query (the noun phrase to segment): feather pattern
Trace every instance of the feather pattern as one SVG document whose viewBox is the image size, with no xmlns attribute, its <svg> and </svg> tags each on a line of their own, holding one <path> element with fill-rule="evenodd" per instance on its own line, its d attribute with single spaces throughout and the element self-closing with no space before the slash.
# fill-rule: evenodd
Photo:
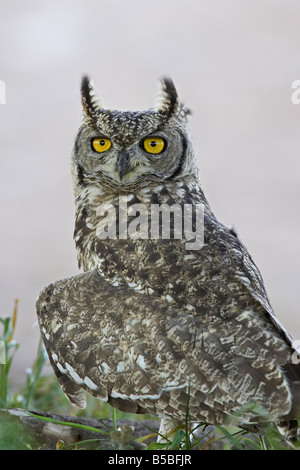
<svg viewBox="0 0 300 470">
<path fill-rule="evenodd" d="M 105 110 L 98 104 L 90 81 L 86 77 L 82 83 L 82 97 L 85 119 L 76 139 L 72 160 L 72 169 L 76 212 L 74 237 L 78 254 L 78 262 L 85 272 L 70 278 L 54 282 L 42 291 L 37 302 L 37 311 L 42 335 L 50 360 L 59 382 L 72 403 L 80 407 L 85 405 L 84 390 L 124 411 L 139 413 L 149 412 L 162 418 L 162 428 L 167 429 L 171 421 L 185 422 L 186 415 L 191 422 L 203 421 L 212 424 L 230 424 L 244 427 L 274 422 L 285 437 L 293 443 L 297 437 L 296 417 L 299 411 L 299 368 L 292 360 L 294 351 L 291 337 L 275 316 L 265 289 L 261 274 L 236 232 L 225 226 L 216 219 L 204 194 L 198 175 L 196 156 L 185 119 L 187 112 L 179 103 L 175 86 L 169 78 L 161 81 L 161 94 L 154 107 L 144 112 L 125 112 Z M 174 220 L 170 225 L 169 238 L 162 237 L 163 219 L 159 218 L 159 236 L 153 237 L 152 211 L 154 207 L 171 209 L 171 214 L 180 214 L 183 228 L 187 218 L 185 206 L 194 211 L 200 206 L 203 211 L 204 242 L 199 249 L 188 248 L 185 237 L 177 237 Z M 161 155 L 147 155 L 142 145 L 146 136 L 163 139 L 165 148 Z M 107 152 L 97 155 L 91 150 L 90 140 L 98 135 L 110 138 L 112 145 Z M 114 238 L 98 236 L 106 228 L 108 211 L 112 214 L 115 225 Z M 130 164 L 124 179 L 118 174 L 119 160 L 126 150 Z M 197 218 L 192 220 L 192 233 L 197 233 Z M 129 237 L 133 225 L 140 229 Z M 122 210 L 126 215 L 126 225 L 122 219 Z M 146 230 L 141 231 L 142 220 Z"/>
</svg>

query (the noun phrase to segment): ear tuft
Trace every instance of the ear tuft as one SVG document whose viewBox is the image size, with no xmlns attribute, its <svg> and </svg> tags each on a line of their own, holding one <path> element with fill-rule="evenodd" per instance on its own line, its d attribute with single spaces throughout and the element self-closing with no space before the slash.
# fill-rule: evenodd
<svg viewBox="0 0 300 470">
<path fill-rule="evenodd" d="M 157 112 L 164 114 L 168 118 L 174 116 L 180 119 L 185 121 L 190 113 L 191 115 L 191 111 L 183 106 L 179 101 L 177 92 L 174 84 L 171 78 L 167 77 L 163 77 L 159 82 L 159 89 L 155 103 L 155 108 Z"/>
<path fill-rule="evenodd" d="M 157 112 L 170 116 L 175 113 L 176 113 L 178 105 L 178 97 L 176 89 L 174 84 L 171 78 L 167 77 L 163 77 L 159 82 L 159 89 L 156 100 L 155 105 Z"/>
<path fill-rule="evenodd" d="M 86 75 L 82 77 L 81 86 L 81 95 L 83 110 L 87 117 L 95 117 L 100 111 L 102 107 L 97 99 L 94 84 L 92 80 Z"/>
</svg>

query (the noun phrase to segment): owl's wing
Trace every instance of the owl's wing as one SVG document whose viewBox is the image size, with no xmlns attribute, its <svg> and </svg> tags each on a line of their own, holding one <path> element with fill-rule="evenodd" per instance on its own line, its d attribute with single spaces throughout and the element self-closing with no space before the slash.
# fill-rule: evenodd
<svg viewBox="0 0 300 470">
<path fill-rule="evenodd" d="M 241 312 L 236 317 L 222 321 L 217 318 L 208 321 L 178 308 L 166 300 L 139 292 L 125 283 L 110 283 L 101 276 L 97 269 L 68 279 L 55 282 L 43 290 L 37 302 L 37 311 L 43 339 L 55 372 L 65 392 L 73 403 L 83 405 L 80 389 L 84 389 L 126 412 L 147 412 L 184 421 L 187 411 L 191 420 L 221 424 L 230 419 L 230 424 L 239 424 L 259 419 L 260 410 L 253 406 L 253 402 L 264 404 L 262 414 L 269 419 L 288 412 L 290 407 L 288 390 L 278 367 L 286 361 L 287 353 L 282 346 L 282 339 L 271 334 L 261 321 L 256 319 L 254 311 Z M 249 329 L 250 336 L 234 333 Z"/>
<path fill-rule="evenodd" d="M 52 283 L 40 293 L 36 306 L 42 337 L 52 366 L 60 384 L 70 401 L 77 406 L 85 407 L 83 388 L 95 396 L 126 412 L 144 413 L 150 409 L 155 413 L 153 406 L 148 408 L 147 403 L 152 404 L 162 395 L 163 391 L 185 387 L 185 381 L 181 376 L 177 376 L 176 371 L 170 372 L 168 362 L 176 352 L 167 347 L 168 341 L 165 332 L 165 322 L 158 322 L 158 314 L 152 314 L 155 301 L 151 298 L 143 298 L 141 303 L 140 295 L 126 285 L 111 285 L 100 276 L 97 270 Z M 156 341 L 160 342 L 156 350 Z M 161 374 L 165 377 L 163 382 Z"/>
</svg>

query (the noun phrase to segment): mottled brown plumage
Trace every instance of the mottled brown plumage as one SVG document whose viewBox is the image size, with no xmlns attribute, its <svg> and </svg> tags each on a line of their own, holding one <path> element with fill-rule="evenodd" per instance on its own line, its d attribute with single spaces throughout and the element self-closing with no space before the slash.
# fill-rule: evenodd
<svg viewBox="0 0 300 470">
<path fill-rule="evenodd" d="M 74 236 L 78 253 L 79 265 L 85 272 L 71 278 L 55 282 L 42 291 L 37 302 L 37 310 L 43 339 L 55 372 L 62 387 L 71 402 L 80 407 L 85 405 L 83 389 L 122 410 L 137 413 L 149 412 L 162 418 L 161 433 L 170 428 L 172 423 L 184 423 L 187 415 L 190 422 L 202 421 L 213 424 L 231 424 L 247 427 L 273 421 L 291 442 L 296 439 L 296 419 L 299 407 L 299 367 L 292 362 L 292 339 L 275 317 L 257 267 L 234 231 L 221 224 L 215 217 L 204 195 L 199 181 L 195 153 L 187 125 L 188 110 L 179 102 L 175 88 L 170 78 L 161 81 L 161 92 L 154 108 L 141 112 L 121 112 L 104 109 L 97 101 L 92 83 L 85 77 L 82 82 L 82 96 L 84 120 L 76 139 L 72 160 L 76 216 Z M 201 207 L 204 214 L 204 244 L 198 249 L 187 249 L 186 239 L 177 237 L 172 224 L 169 238 L 151 238 L 151 207 L 164 204 L 177 209 L 184 215 L 184 207 Z M 162 138 L 166 147 L 160 155 L 148 155 L 142 145 L 145 138 L 151 136 Z M 104 207 L 114 207 L 116 218 L 116 237 L 100 239 L 108 219 Z M 148 215 L 146 231 L 135 232 L 135 236 L 129 236 L 129 227 L 145 209 Z M 111 146 L 108 151 L 97 154 L 90 145 L 95 137 L 109 139 Z M 127 207 L 128 217 L 125 232 L 118 226 L 121 218 L 120 202 Z M 197 219 L 193 218 L 193 228 L 196 232 Z"/>
</svg>

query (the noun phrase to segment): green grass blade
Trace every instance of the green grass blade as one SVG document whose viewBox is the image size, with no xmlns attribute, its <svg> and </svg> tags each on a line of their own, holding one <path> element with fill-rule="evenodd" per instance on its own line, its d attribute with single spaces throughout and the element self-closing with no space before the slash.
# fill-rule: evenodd
<svg viewBox="0 0 300 470">
<path fill-rule="evenodd" d="M 95 432 L 107 435 L 110 435 L 110 432 L 107 432 L 94 427 L 77 423 L 60 421 L 55 419 L 43 416 L 28 412 L 25 413 L 29 415 L 30 416 L 39 419 L 43 421 L 46 421 L 61 425 L 66 426 L 72 427 Z"/>
<path fill-rule="evenodd" d="M 219 426 L 216 426 L 216 430 L 217 429 L 228 439 L 231 444 L 239 450 L 244 450 L 244 448 L 238 440 L 228 431 L 223 427 Z"/>
</svg>

